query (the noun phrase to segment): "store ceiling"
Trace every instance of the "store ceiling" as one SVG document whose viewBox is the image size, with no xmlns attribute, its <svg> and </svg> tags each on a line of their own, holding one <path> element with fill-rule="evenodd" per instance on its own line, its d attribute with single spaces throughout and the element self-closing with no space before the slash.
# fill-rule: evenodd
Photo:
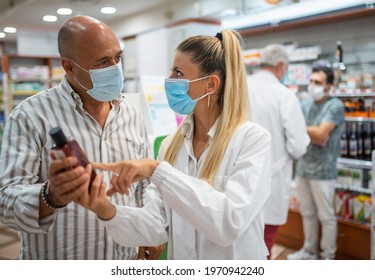
<svg viewBox="0 0 375 280">
<path fill-rule="evenodd" d="M 141 11 L 154 8 L 167 2 L 176 1 L 181 0 L 0 0 L 0 33 L 6 25 L 15 27 L 19 30 L 36 31 L 57 31 L 65 20 L 69 17 L 73 15 L 83 14 L 92 16 L 109 24 L 111 21 L 115 21 L 128 15 L 139 13 Z M 116 14 L 106 15 L 101 13 L 100 8 L 110 6 L 117 8 Z M 63 16 L 56 13 L 57 9 L 63 7 L 70 8 L 74 11 L 72 15 Z M 55 22 L 45 22 L 42 20 L 43 16 L 46 15 L 56 15 L 59 19 Z M 6 38 L 0 40 L 7 41 L 16 41 L 16 35 L 12 34 L 7 34 Z"/>
</svg>

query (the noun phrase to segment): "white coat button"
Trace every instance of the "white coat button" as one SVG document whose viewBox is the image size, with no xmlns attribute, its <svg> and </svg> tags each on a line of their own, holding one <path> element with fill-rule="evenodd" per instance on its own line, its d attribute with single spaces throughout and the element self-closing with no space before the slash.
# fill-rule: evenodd
<svg viewBox="0 0 375 280">
<path fill-rule="evenodd" d="M 195 250 L 192 250 L 190 253 L 190 254 L 192 258 L 192 259 L 196 259 L 197 258 L 197 254 Z"/>
</svg>

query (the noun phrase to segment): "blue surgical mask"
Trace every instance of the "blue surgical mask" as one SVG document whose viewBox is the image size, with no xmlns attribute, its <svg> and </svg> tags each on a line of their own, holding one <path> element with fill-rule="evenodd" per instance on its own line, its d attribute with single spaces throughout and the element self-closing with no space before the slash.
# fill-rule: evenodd
<svg viewBox="0 0 375 280">
<path fill-rule="evenodd" d="M 213 93 L 208 93 L 196 99 L 192 100 L 188 94 L 189 83 L 197 81 L 208 78 L 209 76 L 204 77 L 193 80 L 179 79 L 165 78 L 165 90 L 167 98 L 170 108 L 179 114 L 186 115 L 192 113 L 196 105 L 197 101 Z"/>
<path fill-rule="evenodd" d="M 90 76 L 93 86 L 90 90 L 84 86 L 74 77 L 74 78 L 79 85 L 86 90 L 88 94 L 96 100 L 102 102 L 106 102 L 114 100 L 122 91 L 124 78 L 122 69 L 122 65 L 121 61 L 114 65 L 104 68 L 87 70 L 83 68 L 75 62 L 71 60 L 73 63 L 81 69 L 90 74 Z"/>
<path fill-rule="evenodd" d="M 282 77 L 281 76 L 280 83 L 281 83 L 285 85 L 287 81 L 288 75 L 287 71 Z"/>
</svg>

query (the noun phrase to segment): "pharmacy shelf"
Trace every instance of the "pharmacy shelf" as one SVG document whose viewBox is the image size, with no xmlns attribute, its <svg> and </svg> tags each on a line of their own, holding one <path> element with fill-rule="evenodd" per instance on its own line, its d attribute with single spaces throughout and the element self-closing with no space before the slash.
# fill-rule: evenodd
<svg viewBox="0 0 375 280">
<path fill-rule="evenodd" d="M 375 118 L 371 118 L 359 117 L 345 117 L 345 121 L 354 122 L 375 122 Z"/>
<path fill-rule="evenodd" d="M 338 158 L 337 160 L 337 164 L 341 164 L 346 166 L 358 168 L 362 169 L 366 169 L 371 170 L 372 168 L 372 162 L 370 161 L 361 160 L 345 158 Z"/>
<path fill-rule="evenodd" d="M 360 193 L 367 194 L 371 195 L 373 191 L 374 190 L 368 189 L 370 188 L 365 188 L 352 186 L 344 185 L 337 182 L 336 181 L 335 188 L 336 189 L 338 189 L 347 190 Z"/>
<path fill-rule="evenodd" d="M 332 97 L 375 97 L 375 89 L 346 89 L 338 90 L 339 89 L 332 91 L 329 95 Z"/>
</svg>

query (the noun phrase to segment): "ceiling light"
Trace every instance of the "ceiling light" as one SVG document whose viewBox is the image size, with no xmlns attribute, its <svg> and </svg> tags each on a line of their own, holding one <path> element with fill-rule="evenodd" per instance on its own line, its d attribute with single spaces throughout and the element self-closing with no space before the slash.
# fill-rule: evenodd
<svg viewBox="0 0 375 280">
<path fill-rule="evenodd" d="M 43 21 L 49 22 L 53 22 L 57 21 L 57 17 L 53 15 L 47 15 L 43 16 Z"/>
<path fill-rule="evenodd" d="M 64 15 L 68 15 L 72 14 L 72 9 L 68 8 L 60 8 L 57 10 L 57 14 Z"/>
<path fill-rule="evenodd" d="M 7 35 L 3 32 L 0 32 L 0 38 L 5 38 L 6 36 Z"/>
<path fill-rule="evenodd" d="M 101 13 L 106 14 L 112 14 L 116 13 L 116 8 L 112 7 L 104 7 L 101 9 Z"/>
<path fill-rule="evenodd" d="M 6 27 L 2 30 L 4 30 L 4 32 L 9 33 L 16 33 L 17 31 L 18 30 L 14 27 Z"/>
<path fill-rule="evenodd" d="M 221 13 L 220 11 L 220 15 L 221 17 L 234 16 L 239 15 L 239 11 L 235 9 L 229 9 L 225 10 L 224 9 Z"/>
</svg>

